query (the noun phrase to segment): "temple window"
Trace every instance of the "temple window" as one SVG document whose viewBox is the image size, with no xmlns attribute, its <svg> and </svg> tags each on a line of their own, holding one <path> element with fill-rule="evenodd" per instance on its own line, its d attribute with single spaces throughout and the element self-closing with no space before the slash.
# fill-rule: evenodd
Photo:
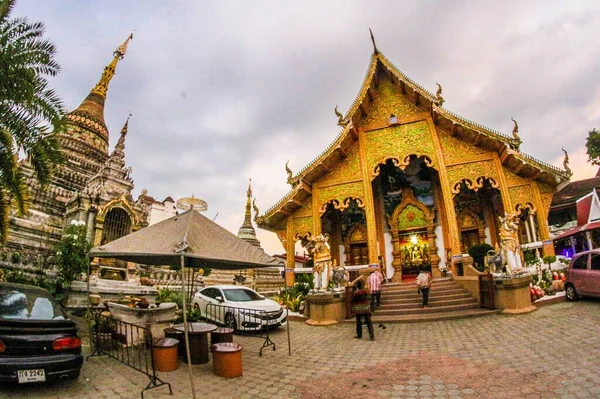
<svg viewBox="0 0 600 399">
<path fill-rule="evenodd" d="M 123 208 L 113 208 L 107 214 L 104 223 L 104 225 L 101 244 L 105 244 L 124 236 L 131 232 L 132 225 L 130 216 Z"/>
</svg>

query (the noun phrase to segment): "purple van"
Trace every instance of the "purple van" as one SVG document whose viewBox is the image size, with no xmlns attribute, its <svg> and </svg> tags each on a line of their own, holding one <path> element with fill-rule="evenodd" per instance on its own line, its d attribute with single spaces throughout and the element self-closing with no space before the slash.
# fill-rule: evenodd
<svg viewBox="0 0 600 399">
<path fill-rule="evenodd" d="M 574 256 L 571 260 L 569 267 L 566 272 L 565 292 L 567 300 L 571 301 L 575 301 L 581 296 L 593 296 L 600 297 L 600 249 L 594 249 L 594 250 L 583 252 Z"/>
</svg>

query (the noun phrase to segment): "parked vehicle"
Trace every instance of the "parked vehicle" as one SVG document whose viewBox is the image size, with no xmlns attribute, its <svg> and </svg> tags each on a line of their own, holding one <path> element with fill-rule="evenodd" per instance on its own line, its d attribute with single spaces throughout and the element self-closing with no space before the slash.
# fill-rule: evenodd
<svg viewBox="0 0 600 399">
<path fill-rule="evenodd" d="M 566 272 L 565 291 L 567 300 L 571 301 L 575 301 L 581 296 L 591 296 L 600 297 L 600 249 L 595 249 L 590 251 L 586 251 L 575 255 L 571 260 L 570 264 Z"/>
<path fill-rule="evenodd" d="M 75 323 L 69 319 L 61 305 L 57 303 L 48 291 L 38 287 L 8 283 L 0 283 L 0 382 L 28 383 L 48 381 L 58 379 L 78 379 L 83 362 L 81 347 L 81 340 L 78 335 Z"/>
<path fill-rule="evenodd" d="M 286 316 L 281 305 L 274 301 L 266 298 L 250 288 L 232 285 L 218 285 L 204 288 L 196 293 L 192 301 L 194 307 L 200 310 L 203 318 L 241 331 L 254 331 L 269 327 L 278 327 L 287 324 Z M 218 306 L 206 308 L 210 303 Z"/>
</svg>

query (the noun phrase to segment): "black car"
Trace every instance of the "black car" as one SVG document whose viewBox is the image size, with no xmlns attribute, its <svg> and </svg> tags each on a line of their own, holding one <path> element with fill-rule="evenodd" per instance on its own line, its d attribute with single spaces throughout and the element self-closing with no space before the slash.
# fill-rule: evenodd
<svg viewBox="0 0 600 399">
<path fill-rule="evenodd" d="M 83 362 L 81 350 L 81 340 L 78 335 L 75 323 L 69 319 L 61 305 L 57 303 L 48 291 L 38 287 L 8 283 L 0 283 L 0 382 L 24 383 L 50 381 L 61 378 L 72 379 L 78 378 Z"/>
</svg>

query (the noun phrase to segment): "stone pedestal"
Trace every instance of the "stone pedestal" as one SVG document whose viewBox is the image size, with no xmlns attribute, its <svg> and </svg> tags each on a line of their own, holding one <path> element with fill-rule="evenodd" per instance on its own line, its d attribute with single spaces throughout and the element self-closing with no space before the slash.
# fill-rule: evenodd
<svg viewBox="0 0 600 399">
<path fill-rule="evenodd" d="M 323 326 L 335 324 L 344 319 L 346 314 L 344 294 L 343 292 L 337 293 L 310 294 L 305 298 L 309 308 L 310 317 L 306 322 L 307 324 L 317 326 Z"/>
<path fill-rule="evenodd" d="M 107 304 L 109 310 L 114 318 L 125 322 L 141 326 L 150 329 L 153 338 L 163 337 L 165 328 L 170 327 L 176 316 L 176 303 L 161 303 L 159 307 L 143 309 L 137 308 L 130 308 L 126 305 L 109 302 Z M 130 334 L 128 331 L 123 331 L 129 344 L 138 344 L 143 338 L 138 336 L 138 330 L 132 329 Z"/>
<path fill-rule="evenodd" d="M 503 309 L 502 313 L 511 314 L 516 314 L 527 313 L 535 310 L 538 308 L 531 304 L 531 300 L 529 290 L 529 286 L 532 280 L 531 274 L 512 278 L 499 278 L 495 280 L 496 291 L 495 296 L 495 309 Z"/>
</svg>

